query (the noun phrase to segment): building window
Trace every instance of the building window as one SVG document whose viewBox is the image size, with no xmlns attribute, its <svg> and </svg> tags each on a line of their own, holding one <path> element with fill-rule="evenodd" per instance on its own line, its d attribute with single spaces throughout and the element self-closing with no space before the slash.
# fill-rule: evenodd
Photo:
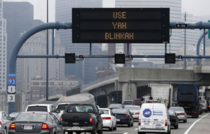
<svg viewBox="0 0 210 134">
<path fill-rule="evenodd" d="M 41 85 L 46 85 L 46 82 L 41 82 Z"/>
<path fill-rule="evenodd" d="M 54 85 L 54 82 L 50 82 L 50 85 Z"/>
<path fill-rule="evenodd" d="M 39 85 L 39 82 L 33 82 L 33 85 Z"/>
</svg>

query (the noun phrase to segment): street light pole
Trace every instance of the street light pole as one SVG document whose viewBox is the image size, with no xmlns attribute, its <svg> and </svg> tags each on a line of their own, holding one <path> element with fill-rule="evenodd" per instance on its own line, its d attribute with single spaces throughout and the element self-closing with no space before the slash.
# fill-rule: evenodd
<svg viewBox="0 0 210 134">
<path fill-rule="evenodd" d="M 49 72 L 48 67 L 48 58 L 46 58 L 46 101 L 48 101 L 48 70 Z M 48 31 L 47 29 L 46 40 L 46 55 L 48 55 Z M 48 22 L 48 0 L 47 1 L 47 24 Z"/>
</svg>

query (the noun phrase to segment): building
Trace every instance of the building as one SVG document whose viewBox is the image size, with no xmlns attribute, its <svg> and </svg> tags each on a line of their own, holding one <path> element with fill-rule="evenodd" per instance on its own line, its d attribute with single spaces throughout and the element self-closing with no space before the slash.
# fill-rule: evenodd
<svg viewBox="0 0 210 134">
<path fill-rule="evenodd" d="M 8 60 L 7 53 L 7 31 L 6 27 L 7 27 L 6 19 L 4 18 L 3 17 L 3 4 L 2 0 L 0 0 L 0 92 L 5 91 L 6 91 L 7 87 L 7 58 Z"/>
<path fill-rule="evenodd" d="M 49 81 L 49 95 L 47 96 L 52 96 L 58 94 L 66 95 L 66 91 L 72 89 L 74 87 L 79 85 L 79 83 L 76 79 L 76 77 L 72 76 L 74 77 L 69 77 L 71 78 L 67 80 L 63 80 L 51 79 Z M 46 80 L 38 78 L 32 78 L 34 79 L 30 79 L 30 86 L 31 92 L 29 96 L 28 94 L 27 101 L 29 102 L 33 102 L 37 101 L 46 97 Z"/>
<path fill-rule="evenodd" d="M 130 0 L 116 0 L 115 4 L 116 8 L 124 7 L 131 8 L 131 7 L 136 8 L 142 7 L 143 8 L 161 8 L 165 7 L 170 8 L 170 21 L 173 22 L 180 22 L 181 20 L 181 0 L 166 0 L 162 1 L 158 0 L 136 0 L 131 2 Z M 165 44 L 146 44 L 132 43 L 132 54 L 145 55 L 163 55 L 165 52 Z M 169 46 L 171 52 L 177 52 L 182 44 L 181 39 L 181 30 L 172 30 L 172 35 L 170 38 L 170 44 L 168 44 L 168 52 L 169 50 Z M 144 61 L 147 62 L 152 62 L 157 64 L 161 63 L 165 63 L 163 59 L 143 59 L 139 58 L 141 59 L 134 59 L 131 63 Z M 117 52 L 123 52 L 123 44 L 117 44 L 116 49 Z"/>
<path fill-rule="evenodd" d="M 100 65 L 103 62 L 107 63 L 106 59 L 86 59 L 82 62 L 80 61 L 75 64 L 66 64 L 65 67 L 65 73 L 66 77 L 68 77 L 72 75 L 75 75 L 80 82 L 83 83 L 88 83 L 91 81 L 96 79 L 96 67 Z M 56 0 L 56 21 L 63 22 L 72 22 L 72 8 L 81 7 L 91 8 L 98 7 L 98 8 L 102 7 L 102 0 Z M 72 52 L 77 54 L 75 55 L 89 55 L 90 48 L 89 47 L 89 43 L 78 43 L 76 44 L 72 43 L 72 31 L 70 30 L 60 30 L 56 32 L 60 35 L 62 45 L 65 45 L 65 52 Z M 103 53 L 107 54 L 107 52 L 103 52 L 101 49 L 101 44 L 92 44 L 92 54 L 98 54 L 102 55 Z"/>
<path fill-rule="evenodd" d="M 3 18 L 6 19 L 7 24 L 6 28 L 7 32 L 7 36 L 8 42 L 7 40 L 7 45 L 9 49 L 7 49 L 7 66 L 9 63 L 10 57 L 15 44 L 20 37 L 22 35 L 20 34 L 32 28 L 33 16 L 34 14 L 33 9 L 33 5 L 28 2 L 3 2 Z"/>
<path fill-rule="evenodd" d="M 1 93 L 0 96 L 0 111 L 4 111 L 7 112 L 8 110 L 8 106 L 7 99 L 6 95 L 7 97 L 7 93 Z"/>
<path fill-rule="evenodd" d="M 17 59 L 17 82 L 16 87 L 17 85 L 17 90 L 22 90 L 26 92 L 28 94 L 30 94 L 30 79 L 36 78 L 38 77 L 41 79 L 46 80 L 46 59 L 44 58 L 25 58 L 23 59 Z M 21 55 L 46 55 L 46 32 L 39 32 L 28 39 L 24 44 L 19 53 Z M 65 80 L 65 73 L 64 75 L 65 68 L 64 64 L 65 66 L 64 60 L 63 58 L 55 59 L 57 58 L 53 58 L 49 59 L 49 79 Z M 54 54 L 57 55 L 64 55 L 64 49 L 65 49 L 63 45 L 61 45 L 59 36 L 57 35 L 55 36 L 54 45 Z M 49 33 L 49 54 L 53 53 L 52 52 L 52 46 L 51 48 L 52 40 L 52 36 L 50 32 Z"/>
</svg>

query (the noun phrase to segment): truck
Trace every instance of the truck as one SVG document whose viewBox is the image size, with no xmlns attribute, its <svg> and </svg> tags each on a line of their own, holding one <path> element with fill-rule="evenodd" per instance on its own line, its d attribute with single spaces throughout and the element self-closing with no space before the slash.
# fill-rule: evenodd
<svg viewBox="0 0 210 134">
<path fill-rule="evenodd" d="M 103 122 L 101 117 L 102 111 L 99 112 L 98 107 L 97 109 L 96 105 L 90 104 L 76 103 L 72 103 L 74 104 L 69 104 L 64 111 L 64 112 L 61 116 L 59 124 L 61 124 L 63 127 L 64 133 L 72 134 L 73 132 L 80 133 L 84 132 L 88 132 L 92 134 L 97 134 L 95 133 L 102 134 L 103 132 Z M 59 110 L 56 111 L 59 112 Z"/>
<path fill-rule="evenodd" d="M 173 86 L 170 84 L 157 84 L 151 83 L 148 85 L 151 89 L 150 100 L 146 100 L 146 102 L 150 102 L 153 101 L 151 102 L 161 103 L 165 104 L 167 108 L 168 106 L 168 109 L 171 105 L 172 107 L 172 100 L 173 90 Z"/>
<path fill-rule="evenodd" d="M 199 85 L 193 84 L 180 84 L 178 85 L 177 94 L 177 102 L 178 106 L 183 107 L 185 111 L 188 114 L 186 115 L 190 115 L 194 118 L 198 118 L 199 116 L 200 105 L 199 98 Z"/>
</svg>

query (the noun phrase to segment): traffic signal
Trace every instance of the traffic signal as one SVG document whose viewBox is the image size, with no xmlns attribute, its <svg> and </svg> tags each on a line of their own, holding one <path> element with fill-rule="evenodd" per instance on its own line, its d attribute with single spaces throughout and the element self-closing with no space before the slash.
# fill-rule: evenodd
<svg viewBox="0 0 210 134">
<path fill-rule="evenodd" d="M 175 64 L 176 62 L 176 57 L 175 53 L 165 53 L 165 64 L 168 64 L 166 63 L 171 64 Z"/>
<path fill-rule="evenodd" d="M 75 53 L 65 53 L 65 63 L 75 63 L 76 61 Z"/>
<path fill-rule="evenodd" d="M 115 54 L 115 64 L 125 64 L 125 54 Z"/>
</svg>

